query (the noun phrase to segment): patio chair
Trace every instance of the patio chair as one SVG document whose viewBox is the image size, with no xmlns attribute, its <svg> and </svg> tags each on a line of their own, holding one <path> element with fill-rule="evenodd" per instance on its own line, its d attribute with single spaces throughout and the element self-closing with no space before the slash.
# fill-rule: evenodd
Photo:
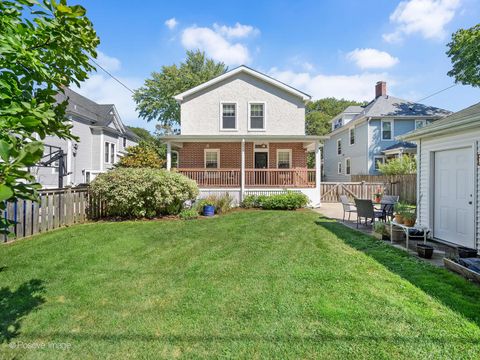
<svg viewBox="0 0 480 360">
<path fill-rule="evenodd" d="M 394 204 L 398 202 L 399 200 L 399 196 L 393 195 L 384 195 L 381 200 L 381 203 L 390 204 Z"/>
<path fill-rule="evenodd" d="M 365 226 L 367 226 L 368 220 L 371 219 L 371 223 L 374 224 L 376 218 L 383 216 L 383 212 L 381 211 L 376 211 L 374 208 L 373 202 L 371 200 L 359 199 L 355 199 L 355 203 L 357 210 L 357 228 L 358 228 L 362 218 L 365 218 Z"/>
<path fill-rule="evenodd" d="M 345 222 L 345 216 L 347 212 L 348 214 L 348 219 L 350 222 L 351 213 L 355 213 L 357 212 L 355 204 L 351 203 L 346 195 L 340 195 L 340 202 L 342 203 L 343 211 L 343 222 Z"/>
<path fill-rule="evenodd" d="M 381 211 L 383 212 L 383 216 L 381 219 L 385 221 L 389 220 L 388 219 L 388 218 L 393 219 L 394 215 L 394 208 L 395 204 L 399 201 L 399 196 L 389 195 L 385 195 L 382 197 L 381 204 Z"/>
</svg>

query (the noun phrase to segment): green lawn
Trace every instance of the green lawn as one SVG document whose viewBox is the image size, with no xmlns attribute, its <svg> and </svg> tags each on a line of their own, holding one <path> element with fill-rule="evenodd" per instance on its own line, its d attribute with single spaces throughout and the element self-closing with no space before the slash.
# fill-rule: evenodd
<svg viewBox="0 0 480 360">
<path fill-rule="evenodd" d="M 242 358 L 409 358 L 480 358 L 480 288 L 444 270 L 429 266 L 379 241 L 351 230 L 311 212 L 238 211 L 218 218 L 189 221 L 168 221 L 99 223 L 76 226 L 0 247 L 0 358 L 207 358 L 211 357 Z"/>
</svg>

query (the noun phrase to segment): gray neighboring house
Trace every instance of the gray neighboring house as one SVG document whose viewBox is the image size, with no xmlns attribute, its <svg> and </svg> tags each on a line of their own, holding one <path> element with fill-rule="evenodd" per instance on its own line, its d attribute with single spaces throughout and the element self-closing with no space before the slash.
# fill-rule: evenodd
<svg viewBox="0 0 480 360">
<path fill-rule="evenodd" d="M 97 175 L 110 169 L 125 153 L 127 147 L 136 145 L 139 140 L 137 136 L 123 124 L 115 106 L 111 104 L 99 104 L 67 88 L 64 94 L 59 93 L 56 101 L 63 102 L 67 96 L 69 100 L 66 116 L 72 125 L 72 134 L 79 136 L 79 141 L 61 139 L 53 136 L 46 137 L 44 141 L 45 149 L 43 160 L 47 160 L 52 152 L 58 147 L 64 151 L 65 166 L 67 174 L 63 179 L 64 186 L 74 186 L 92 181 Z M 43 188 L 58 188 L 58 167 L 33 167 L 31 171 Z M 54 162 L 53 166 L 58 166 L 58 162 Z"/>
<path fill-rule="evenodd" d="M 416 145 L 396 140 L 398 136 L 402 135 L 449 115 L 451 111 L 412 102 L 387 95 L 386 82 L 380 81 L 375 86 L 375 99 L 365 106 L 351 106 L 331 120 L 332 130 L 324 144 L 324 173 L 325 181 L 333 181 L 346 182 L 351 181 L 351 175 L 378 175 L 378 162 L 384 162 L 389 158 L 416 153 Z"/>
</svg>

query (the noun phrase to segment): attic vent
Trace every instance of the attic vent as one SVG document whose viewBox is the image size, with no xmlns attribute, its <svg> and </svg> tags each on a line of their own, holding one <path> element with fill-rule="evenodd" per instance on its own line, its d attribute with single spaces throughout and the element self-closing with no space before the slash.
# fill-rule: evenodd
<svg viewBox="0 0 480 360">
<path fill-rule="evenodd" d="M 74 104 L 74 110 L 77 110 L 77 106 L 78 105 Z"/>
</svg>

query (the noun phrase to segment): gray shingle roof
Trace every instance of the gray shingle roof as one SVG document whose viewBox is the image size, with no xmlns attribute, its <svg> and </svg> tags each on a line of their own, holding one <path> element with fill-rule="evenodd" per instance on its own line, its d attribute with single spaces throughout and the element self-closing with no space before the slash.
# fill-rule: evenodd
<svg viewBox="0 0 480 360">
<path fill-rule="evenodd" d="M 344 111 L 344 113 L 359 113 L 363 111 L 365 107 L 361 106 L 351 105 L 353 106 L 348 106 Z"/>
<path fill-rule="evenodd" d="M 359 116 L 377 117 L 388 116 L 417 116 L 442 117 L 451 114 L 451 112 L 443 109 L 418 103 L 416 103 L 387 95 L 388 96 L 380 96 L 367 105 Z"/>
<path fill-rule="evenodd" d="M 384 149 L 384 151 L 399 149 L 413 149 L 417 147 L 417 145 L 416 144 L 404 141 L 401 141 Z"/>
</svg>

